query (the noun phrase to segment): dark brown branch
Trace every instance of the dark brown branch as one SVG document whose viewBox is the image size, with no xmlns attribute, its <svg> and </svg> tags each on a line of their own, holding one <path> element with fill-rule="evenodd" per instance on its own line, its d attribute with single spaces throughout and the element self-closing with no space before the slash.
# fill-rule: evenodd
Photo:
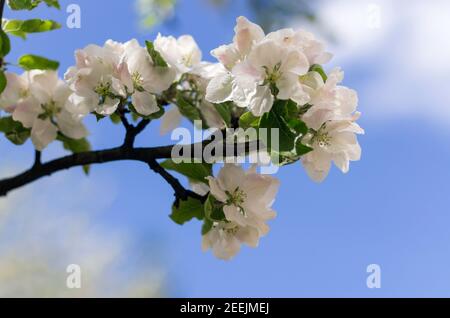
<svg viewBox="0 0 450 318">
<path fill-rule="evenodd" d="M 35 151 L 35 159 L 33 167 L 36 168 L 40 167 L 42 164 L 41 158 L 42 154 L 40 151 L 36 150 Z"/>
<path fill-rule="evenodd" d="M 192 191 L 185 189 L 183 185 L 179 181 L 178 179 L 173 176 L 162 167 L 155 159 L 151 159 L 148 163 L 150 168 L 156 173 L 162 176 L 166 181 L 174 190 L 176 199 L 175 203 L 178 207 L 179 200 L 186 200 L 190 197 L 200 200 L 202 202 L 206 201 L 207 196 L 202 196 Z"/>
<path fill-rule="evenodd" d="M 0 197 L 5 196 L 11 191 L 31 183 L 44 177 L 49 176 L 57 172 L 80 166 L 127 160 L 142 162 L 149 165 L 154 170 L 163 176 L 167 182 L 170 178 L 155 165 L 155 160 L 172 158 L 172 151 L 174 145 L 165 146 L 148 148 L 128 148 L 120 147 L 97 151 L 93 151 L 73 154 L 38 165 L 34 165 L 28 170 L 16 176 L 0 180 Z M 230 153 L 229 147 L 233 147 L 232 152 L 237 156 L 246 153 L 258 146 L 255 142 L 248 142 L 244 144 L 223 145 L 223 154 Z M 190 159 L 203 159 L 197 156 L 195 149 L 199 147 L 202 149 L 212 141 L 205 141 L 200 143 L 188 145 L 183 148 L 191 151 Z M 182 197 L 186 197 L 172 179 L 169 183 L 175 190 L 182 194 Z M 191 191 L 185 190 L 188 196 L 193 197 L 197 196 Z M 187 158 L 184 154 L 180 154 L 183 158 Z M 204 154 L 200 153 L 198 155 L 202 156 Z"/>
<path fill-rule="evenodd" d="M 136 126 L 130 125 L 126 130 L 126 134 L 123 146 L 125 148 L 132 148 L 134 145 L 135 140 L 138 134 L 139 134 L 147 127 L 150 122 L 150 120 L 146 119 L 142 119 Z"/>
<path fill-rule="evenodd" d="M 2 22 L 4 9 L 5 4 L 5 0 L 0 0 L 0 22 Z M 1 23 L 0 26 L 1 28 Z"/>
</svg>

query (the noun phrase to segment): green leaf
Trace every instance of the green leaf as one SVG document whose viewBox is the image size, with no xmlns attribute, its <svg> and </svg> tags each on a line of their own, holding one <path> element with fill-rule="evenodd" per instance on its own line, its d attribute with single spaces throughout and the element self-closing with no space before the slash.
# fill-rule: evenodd
<svg viewBox="0 0 450 318">
<path fill-rule="evenodd" d="M 267 130 L 266 136 L 262 137 L 263 141 L 269 149 L 273 148 L 272 141 L 272 128 L 278 129 L 279 139 L 273 141 L 278 142 L 278 151 L 282 152 L 285 151 L 290 151 L 294 148 L 295 140 L 297 136 L 291 129 L 282 114 L 285 112 L 285 107 L 288 101 L 284 101 L 278 100 L 274 104 L 270 112 L 266 113 L 261 117 L 259 126 L 260 130 L 262 128 L 268 129 Z"/>
<path fill-rule="evenodd" d="M 175 163 L 173 160 L 169 159 L 162 162 L 161 165 L 164 169 L 175 171 L 185 176 L 194 181 L 202 182 L 208 184 L 208 182 L 205 178 L 212 175 L 212 165 L 207 163 L 185 163 L 183 162 L 179 163 Z"/>
<path fill-rule="evenodd" d="M 186 100 L 181 92 L 178 92 L 176 98 L 176 105 L 178 108 L 181 114 L 192 122 L 196 120 L 201 120 L 201 116 L 199 110 L 193 105 L 188 101 Z"/>
<path fill-rule="evenodd" d="M 0 71 L 0 94 L 5 90 L 7 83 L 7 79 L 3 71 Z"/>
<path fill-rule="evenodd" d="M 220 104 L 214 104 L 215 107 L 218 112 L 222 118 L 228 128 L 229 127 L 231 126 L 231 107 L 230 103 L 222 103 Z"/>
<path fill-rule="evenodd" d="M 314 150 L 314 149 L 308 146 L 303 144 L 300 139 L 299 139 L 296 144 L 296 154 L 299 156 L 305 155 L 306 154 Z"/>
<path fill-rule="evenodd" d="M 19 66 L 23 68 L 25 70 L 31 70 L 35 69 L 44 70 L 57 70 L 59 66 L 59 62 L 47 59 L 46 58 L 34 55 L 24 55 L 19 58 L 18 62 Z"/>
<path fill-rule="evenodd" d="M 5 23 L 4 28 L 5 32 L 7 32 L 20 37 L 25 38 L 27 33 L 33 33 L 44 32 L 58 29 L 62 28 L 60 24 L 52 20 L 31 19 L 29 20 L 10 20 Z"/>
<path fill-rule="evenodd" d="M 219 202 L 212 194 L 209 194 L 207 199 L 205 202 L 204 206 L 205 218 L 214 221 L 223 221 L 226 219 L 225 215 L 223 211 L 223 203 Z"/>
<path fill-rule="evenodd" d="M 205 217 L 204 222 L 202 226 L 201 233 L 203 235 L 204 235 L 208 233 L 211 229 L 213 225 L 213 221 L 209 219 L 206 219 Z"/>
<path fill-rule="evenodd" d="M 314 71 L 320 74 L 324 82 L 326 82 L 327 78 L 327 76 L 321 65 L 317 64 L 313 64 L 310 68 L 309 71 Z"/>
<path fill-rule="evenodd" d="M 282 166 L 294 163 L 301 159 L 302 156 L 308 153 L 314 149 L 306 145 L 302 144 L 302 139 L 298 138 L 296 142 L 295 149 L 291 151 L 278 152 L 272 151 L 271 154 L 274 163 L 278 165 L 278 166 Z"/>
<path fill-rule="evenodd" d="M 189 197 L 187 200 L 180 200 L 172 206 L 172 213 L 170 217 L 174 222 L 181 225 L 195 218 L 202 220 L 204 217 L 204 209 L 203 204 L 200 200 Z"/>
<path fill-rule="evenodd" d="M 57 137 L 57 140 L 61 141 L 63 144 L 64 149 L 69 151 L 73 153 L 76 153 L 87 152 L 91 150 L 91 146 L 89 142 L 86 138 L 80 139 L 73 139 L 66 136 L 60 133 L 59 133 Z M 83 165 L 83 170 L 86 175 L 88 175 L 90 171 L 90 167 L 89 165 L 85 165 L 84 167 Z"/>
<path fill-rule="evenodd" d="M 259 126 L 260 117 L 257 117 L 253 115 L 250 111 L 248 111 L 241 115 L 240 119 L 239 120 L 239 126 L 244 129 L 247 129 L 251 127 L 256 128 Z"/>
<path fill-rule="evenodd" d="M 291 129 L 295 131 L 298 136 L 303 136 L 307 134 L 308 130 L 308 128 L 306 124 L 301 120 L 296 118 L 293 118 L 288 121 L 288 125 Z"/>
<path fill-rule="evenodd" d="M 73 139 L 66 136 L 60 133 L 57 138 L 57 139 L 63 143 L 63 148 L 73 153 L 77 153 L 90 151 L 91 150 L 91 146 L 89 142 L 86 138 L 78 139 Z"/>
<path fill-rule="evenodd" d="M 14 121 L 12 117 L 8 116 L 9 117 L 0 117 L 0 132 L 4 133 L 6 138 L 16 145 L 21 145 L 25 143 L 30 136 L 30 129 L 26 128 L 18 121 Z"/>
<path fill-rule="evenodd" d="M 161 55 L 154 47 L 154 46 L 153 42 L 149 41 L 145 41 L 147 50 L 150 55 L 155 66 L 162 67 L 168 67 L 168 65 Z"/>
<path fill-rule="evenodd" d="M 58 0 L 44 0 L 44 1 L 47 5 L 49 7 L 53 7 L 57 9 L 61 9 L 60 5 Z"/>
<path fill-rule="evenodd" d="M 8 36 L 4 31 L 0 29 L 0 57 L 4 57 L 9 54 L 11 48 L 10 41 L 9 37 Z"/>
<path fill-rule="evenodd" d="M 37 6 L 36 1 L 30 0 L 8 0 L 8 4 L 12 10 L 31 10 L 35 8 Z"/>
<path fill-rule="evenodd" d="M 116 113 L 114 113 L 109 116 L 111 121 L 115 124 L 119 124 L 121 123 L 121 119 L 119 115 Z"/>
<path fill-rule="evenodd" d="M 60 5 L 58 1 L 59 0 L 8 0 L 8 4 L 11 9 L 14 10 L 31 10 L 37 7 L 40 3 L 44 2 L 49 7 L 54 7 L 58 9 L 60 9 Z"/>
</svg>

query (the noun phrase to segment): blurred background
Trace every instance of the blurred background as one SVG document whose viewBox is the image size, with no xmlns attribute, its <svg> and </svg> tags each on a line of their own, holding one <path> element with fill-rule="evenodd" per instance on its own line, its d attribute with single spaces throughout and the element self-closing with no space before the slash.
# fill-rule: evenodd
<svg viewBox="0 0 450 318">
<path fill-rule="evenodd" d="M 43 7 L 31 12 L 5 12 L 5 18 L 45 17 L 55 19 L 65 25 L 61 30 L 30 36 L 28 40 L 14 39 L 11 60 L 25 53 L 38 54 L 61 61 L 60 74 L 74 63 L 73 51 L 90 43 L 101 44 L 109 38 L 119 41 L 154 39 L 158 32 L 168 35 L 192 34 L 203 51 L 205 60 L 214 61 L 208 51 L 232 40 L 236 16 L 243 15 L 262 25 L 267 32 L 286 26 L 311 30 L 323 39 L 335 57 L 326 66 L 327 71 L 340 65 L 346 73 L 344 84 L 358 91 L 362 125 L 367 133 L 359 138 L 363 151 L 362 161 L 351 164 L 350 172 L 344 176 L 335 168 L 324 183 L 316 184 L 309 180 L 299 163 L 280 170 L 277 176 L 281 181 L 281 188 L 275 206 L 279 217 L 271 222 L 271 231 L 257 249 L 244 248 L 233 261 L 223 262 L 201 251 L 200 223 L 195 221 L 181 227 L 168 219 L 173 191 L 144 165 L 122 162 L 92 167 L 90 177 L 85 177 L 80 169 L 63 172 L 14 192 L 0 200 L 0 296 L 42 296 L 243 297 L 387 297 L 450 296 L 450 90 L 445 88 L 450 79 L 450 2 L 443 0 L 426 1 L 346 0 L 328 1 L 205 0 L 63 1 L 61 11 Z M 33 159 L 32 144 L 16 147 L 0 139 L 0 177 L 9 176 L 28 167 Z M 104 120 L 97 124 L 91 119 L 88 123 L 94 148 L 117 146 L 123 135 L 122 128 Z M 170 143 L 169 136 L 159 137 L 159 124 L 155 122 L 139 139 L 139 144 L 148 146 Z M 66 289 L 66 266 L 73 263 L 82 267 L 82 288 L 77 290 Z M 81 7 L 81 29 L 65 28 L 66 7 L 73 3 Z M 366 284 L 367 268 L 372 263 L 381 267 L 381 289 L 369 289 Z M 59 144 L 54 144 L 44 153 L 44 160 L 64 154 Z"/>
</svg>

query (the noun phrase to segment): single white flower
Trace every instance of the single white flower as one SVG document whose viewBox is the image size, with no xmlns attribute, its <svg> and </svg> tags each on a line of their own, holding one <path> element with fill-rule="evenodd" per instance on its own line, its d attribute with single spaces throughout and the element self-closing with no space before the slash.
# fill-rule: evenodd
<svg viewBox="0 0 450 318">
<path fill-rule="evenodd" d="M 190 72 L 195 66 L 201 62 L 202 57 L 202 53 L 192 36 L 188 35 L 182 35 L 177 39 L 172 36 L 165 37 L 159 34 L 154 42 L 155 48 L 161 55 L 167 63 L 176 69 L 177 73 L 177 80 L 184 74 Z"/>
<path fill-rule="evenodd" d="M 81 50 L 77 50 L 75 54 L 76 60 L 76 65 L 69 68 L 65 75 L 65 79 L 74 92 L 70 97 L 73 106 L 71 110 L 73 113 L 84 115 L 94 111 L 102 115 L 109 115 L 115 112 L 120 102 L 120 98 L 125 98 L 127 94 L 125 87 L 120 80 L 120 60 L 124 49 L 120 43 L 109 40 L 102 47 L 95 45 L 90 45 Z"/>
<path fill-rule="evenodd" d="M 252 247 L 256 247 L 260 237 L 268 234 L 269 228 L 266 222 L 276 216 L 276 214 L 272 207 L 279 185 L 279 181 L 271 176 L 257 174 L 255 165 L 247 171 L 233 164 L 225 164 L 218 174 L 217 178 L 212 177 L 208 177 L 210 192 L 216 199 L 224 204 L 223 211 L 227 222 L 215 222 L 211 231 L 207 233 L 203 240 L 204 249 L 210 247 L 214 250 L 214 254 L 222 258 L 229 258 L 239 251 L 239 242 L 245 243 Z"/>
<path fill-rule="evenodd" d="M 31 128 L 31 139 L 34 145 L 37 150 L 42 150 L 50 143 L 57 138 L 58 130 L 69 138 L 78 139 L 86 137 L 88 133 L 79 116 L 73 115 L 67 111 L 68 103 L 68 98 L 71 93 L 70 89 L 63 81 L 59 79 L 56 72 L 52 71 L 35 71 L 30 75 L 30 93 L 28 97 L 18 103 L 13 113 L 13 119 L 22 123 L 24 127 Z"/>
<path fill-rule="evenodd" d="M 136 39 L 134 39 L 122 45 L 124 49 L 119 66 L 119 77 L 124 86 L 126 87 L 127 93 L 131 95 L 131 101 L 137 112 L 142 115 L 146 116 L 159 111 L 155 94 L 159 94 L 168 89 L 174 81 L 176 74 L 173 68 L 166 68 L 155 66 L 146 48 L 140 46 Z"/>
<path fill-rule="evenodd" d="M 318 130 L 326 121 L 333 120 L 343 120 L 353 118 L 353 115 L 357 108 L 358 102 L 358 97 L 355 91 L 344 86 L 338 85 L 343 79 L 344 74 L 338 67 L 329 74 L 326 82 L 324 83 L 320 75 L 315 72 L 311 72 L 302 80 L 304 84 L 304 89 L 308 92 L 311 97 L 309 102 L 312 106 L 303 116 L 303 121 L 311 128 Z M 306 89 L 307 86 L 310 90 Z"/>
<path fill-rule="evenodd" d="M 257 247 L 258 245 L 260 235 L 257 229 L 249 226 L 243 227 L 233 222 L 215 222 L 211 230 L 202 237 L 202 250 L 205 251 L 212 249 L 214 255 L 218 258 L 226 260 L 229 260 L 235 256 L 240 250 L 241 244 L 244 243 L 251 247 Z"/>
<path fill-rule="evenodd" d="M 360 161 L 361 153 L 361 148 L 357 140 L 356 134 L 363 134 L 364 130 L 358 126 L 355 121 L 360 114 L 355 114 L 353 118 L 345 120 L 340 120 L 328 121 L 321 126 L 315 134 L 306 136 L 306 141 L 314 150 L 308 153 L 302 157 L 302 163 L 311 179 L 317 182 L 323 181 L 329 172 L 332 162 L 344 173 L 349 172 L 349 161 Z"/>
<path fill-rule="evenodd" d="M 231 44 L 221 46 L 211 51 L 211 54 L 219 60 L 227 69 L 231 70 L 236 64 L 238 62 L 244 59 L 247 54 L 251 51 L 252 46 L 262 40 L 265 36 L 264 32 L 260 26 L 251 22 L 246 17 L 241 16 L 236 19 L 236 25 L 234 29 L 235 35 Z"/>
</svg>

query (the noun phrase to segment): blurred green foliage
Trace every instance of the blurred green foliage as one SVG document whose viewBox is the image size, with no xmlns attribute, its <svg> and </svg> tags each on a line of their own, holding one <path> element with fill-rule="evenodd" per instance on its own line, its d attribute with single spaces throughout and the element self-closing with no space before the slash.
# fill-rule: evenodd
<svg viewBox="0 0 450 318">
<path fill-rule="evenodd" d="M 305 0 L 202 0 L 207 4 L 213 5 L 218 10 L 228 10 L 232 5 L 238 1 L 247 1 L 249 9 L 254 13 L 255 22 L 259 24 L 267 31 L 288 26 L 293 20 L 317 23 L 317 17 L 315 14 L 315 6 L 318 1 L 313 2 Z M 172 20 L 176 15 L 176 9 L 178 2 L 187 0 L 136 0 L 136 10 L 139 16 L 139 22 L 141 27 L 145 29 L 151 29 L 157 25 Z"/>
</svg>

